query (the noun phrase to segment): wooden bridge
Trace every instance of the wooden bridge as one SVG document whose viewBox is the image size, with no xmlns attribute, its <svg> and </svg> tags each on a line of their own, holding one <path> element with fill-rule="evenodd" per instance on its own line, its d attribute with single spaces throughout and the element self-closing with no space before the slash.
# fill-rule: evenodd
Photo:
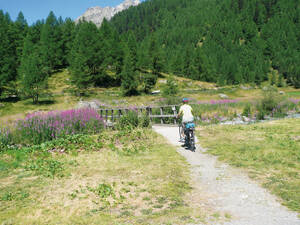
<svg viewBox="0 0 300 225">
<path fill-rule="evenodd" d="M 158 106 L 136 107 L 120 108 L 104 109 L 100 109 L 98 110 L 102 118 L 104 118 L 104 121 L 113 123 L 124 115 L 125 115 L 130 111 L 134 111 L 138 113 L 138 116 L 142 116 L 144 114 L 148 115 L 152 123 L 153 122 L 157 122 L 158 119 L 160 124 L 164 124 L 167 119 L 169 123 L 170 122 L 170 118 L 174 124 L 177 124 L 177 110 L 179 107 L 179 105 L 167 105 L 165 106 Z"/>
</svg>

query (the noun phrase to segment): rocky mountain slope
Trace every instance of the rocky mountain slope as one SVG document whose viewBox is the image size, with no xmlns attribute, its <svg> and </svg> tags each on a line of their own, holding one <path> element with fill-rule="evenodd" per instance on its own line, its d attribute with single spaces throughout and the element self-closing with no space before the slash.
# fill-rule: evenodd
<svg viewBox="0 0 300 225">
<path fill-rule="evenodd" d="M 132 6 L 138 6 L 136 5 L 140 4 L 140 0 L 125 0 L 125 1 L 115 7 L 105 7 L 103 8 L 98 6 L 89 8 L 85 13 L 75 20 L 75 22 L 79 22 L 82 18 L 83 19 L 87 21 L 90 21 L 94 23 L 98 26 L 100 26 L 104 18 L 105 18 L 108 20 L 109 20 L 116 14 Z"/>
</svg>

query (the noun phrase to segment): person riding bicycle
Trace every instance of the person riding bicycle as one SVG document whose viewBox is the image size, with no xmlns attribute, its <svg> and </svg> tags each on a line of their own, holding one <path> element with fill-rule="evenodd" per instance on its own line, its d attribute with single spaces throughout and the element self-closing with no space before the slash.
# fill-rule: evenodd
<svg viewBox="0 0 300 225">
<path fill-rule="evenodd" d="M 180 108 L 179 110 L 178 117 L 182 116 L 182 123 L 184 128 L 182 136 L 183 137 L 185 136 L 185 132 L 184 131 L 187 123 L 193 122 L 194 121 L 194 117 L 192 111 L 193 111 L 192 107 L 188 104 L 189 102 L 188 98 L 183 98 L 182 100 L 183 104 Z M 184 137 L 183 140 L 179 140 L 182 141 L 184 141 Z"/>
</svg>

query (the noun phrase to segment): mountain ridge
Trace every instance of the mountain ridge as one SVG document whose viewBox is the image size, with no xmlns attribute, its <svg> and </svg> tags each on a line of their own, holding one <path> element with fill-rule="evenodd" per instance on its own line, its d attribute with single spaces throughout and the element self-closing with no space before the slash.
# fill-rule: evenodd
<svg viewBox="0 0 300 225">
<path fill-rule="evenodd" d="M 129 8 L 132 6 L 136 6 L 140 4 L 140 0 L 125 0 L 125 1 L 115 7 L 107 6 L 108 7 L 103 7 L 97 6 L 88 8 L 84 14 L 78 17 L 75 21 L 77 23 L 81 20 L 86 20 L 86 21 L 95 23 L 98 27 L 100 27 L 104 19 L 110 20 L 113 16 L 120 12 Z"/>
</svg>

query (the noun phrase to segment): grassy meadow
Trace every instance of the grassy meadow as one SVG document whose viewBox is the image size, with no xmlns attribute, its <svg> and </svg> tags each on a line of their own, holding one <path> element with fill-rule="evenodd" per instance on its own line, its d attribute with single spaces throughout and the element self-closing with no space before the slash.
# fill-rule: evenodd
<svg viewBox="0 0 300 225">
<path fill-rule="evenodd" d="M 28 114 L 38 111 L 48 111 L 73 109 L 80 100 L 96 100 L 107 107 L 143 106 L 153 105 L 176 104 L 181 104 L 180 97 L 186 97 L 190 98 L 192 103 L 207 101 L 216 101 L 221 100 L 219 94 L 226 94 L 232 100 L 240 102 L 232 106 L 220 107 L 201 107 L 200 114 L 205 112 L 205 116 L 213 115 L 219 112 L 223 115 L 238 113 L 242 113 L 246 101 L 247 102 L 255 101 L 261 97 L 261 89 L 249 86 L 242 88 L 238 86 L 218 87 L 214 84 L 192 80 L 180 77 L 174 77 L 178 86 L 178 93 L 175 99 L 173 95 L 171 100 L 167 97 L 162 96 L 162 94 L 154 95 L 148 94 L 144 94 L 137 96 L 127 97 L 123 97 L 120 88 L 116 87 L 106 88 L 90 88 L 84 96 L 76 96 L 73 91 L 74 89 L 70 82 L 70 74 L 66 69 L 54 74 L 49 78 L 48 83 L 49 88 L 47 92 L 40 96 L 40 100 L 39 104 L 32 104 L 32 99 L 4 98 L 0 99 L 0 124 L 9 123 L 24 117 Z M 290 87 L 280 88 L 277 91 L 284 91 L 287 98 L 300 98 L 299 91 Z M 153 90 L 162 90 L 166 84 L 166 80 L 169 74 L 162 74 Z"/>
<path fill-rule="evenodd" d="M 300 169 L 300 119 L 286 119 L 281 120 L 250 125 L 237 125 L 209 126 L 198 129 L 197 133 L 202 146 L 208 149 L 208 153 L 218 156 L 219 159 L 228 163 L 233 166 L 243 168 L 248 172 L 250 177 L 260 182 L 265 187 L 280 198 L 283 204 L 291 209 L 300 213 L 300 177 L 299 173 Z"/>
<path fill-rule="evenodd" d="M 197 195 L 191 187 L 188 166 L 183 158 L 159 136 L 148 129 L 136 129 L 129 131 L 106 131 L 98 135 L 75 135 L 19 150 L 11 150 L 0 152 L 0 221 L 4 224 L 98 224 L 100 220 L 102 224 L 183 224 L 205 222 L 206 218 L 217 213 L 209 210 L 195 206 L 195 200 L 188 197 L 193 194 Z"/>
<path fill-rule="evenodd" d="M 205 118 L 210 120 L 222 117 L 230 118 L 242 113 L 247 105 L 251 102 L 251 113 L 255 113 L 255 103 L 263 98 L 261 88 L 236 86 L 224 87 L 179 77 L 174 78 L 178 85 L 178 96 L 169 96 L 145 94 L 124 98 L 120 89 L 115 87 L 107 88 L 90 88 L 84 96 L 78 96 L 73 92 L 74 88 L 70 83 L 70 76 L 67 69 L 52 75 L 49 79 L 47 94 L 41 95 L 39 104 L 33 104 L 31 99 L 19 99 L 13 96 L 0 99 L 0 222 L 4 224 L 75 224 L 118 224 L 182 224 L 209 223 L 215 220 L 219 222 L 231 219 L 228 214 L 199 206 L 202 197 L 198 189 L 193 189 L 189 174 L 189 167 L 183 158 L 161 137 L 150 130 L 148 121 L 131 114 L 122 118 L 114 129 L 105 130 L 103 120 L 96 111 L 91 109 L 73 110 L 80 100 L 88 101 L 97 100 L 102 107 L 129 107 L 155 105 L 180 104 L 181 97 L 188 97 L 193 105 L 195 114 L 200 121 Z M 247 169 L 251 177 L 258 180 L 266 187 L 281 198 L 283 203 L 293 210 L 300 212 L 299 172 L 300 166 L 299 143 L 300 119 L 291 119 L 244 126 L 201 126 L 198 132 L 201 144 L 223 160 L 233 165 Z M 299 111 L 299 91 L 289 87 L 277 89 L 284 92 L 284 99 L 294 98 L 296 102 L 289 106 L 295 112 Z M 162 74 L 153 90 L 162 90 L 166 85 L 167 74 Z M 229 99 L 221 99 L 220 94 L 226 94 Z M 12 130 L 6 129 L 7 124 Z"/>
</svg>

